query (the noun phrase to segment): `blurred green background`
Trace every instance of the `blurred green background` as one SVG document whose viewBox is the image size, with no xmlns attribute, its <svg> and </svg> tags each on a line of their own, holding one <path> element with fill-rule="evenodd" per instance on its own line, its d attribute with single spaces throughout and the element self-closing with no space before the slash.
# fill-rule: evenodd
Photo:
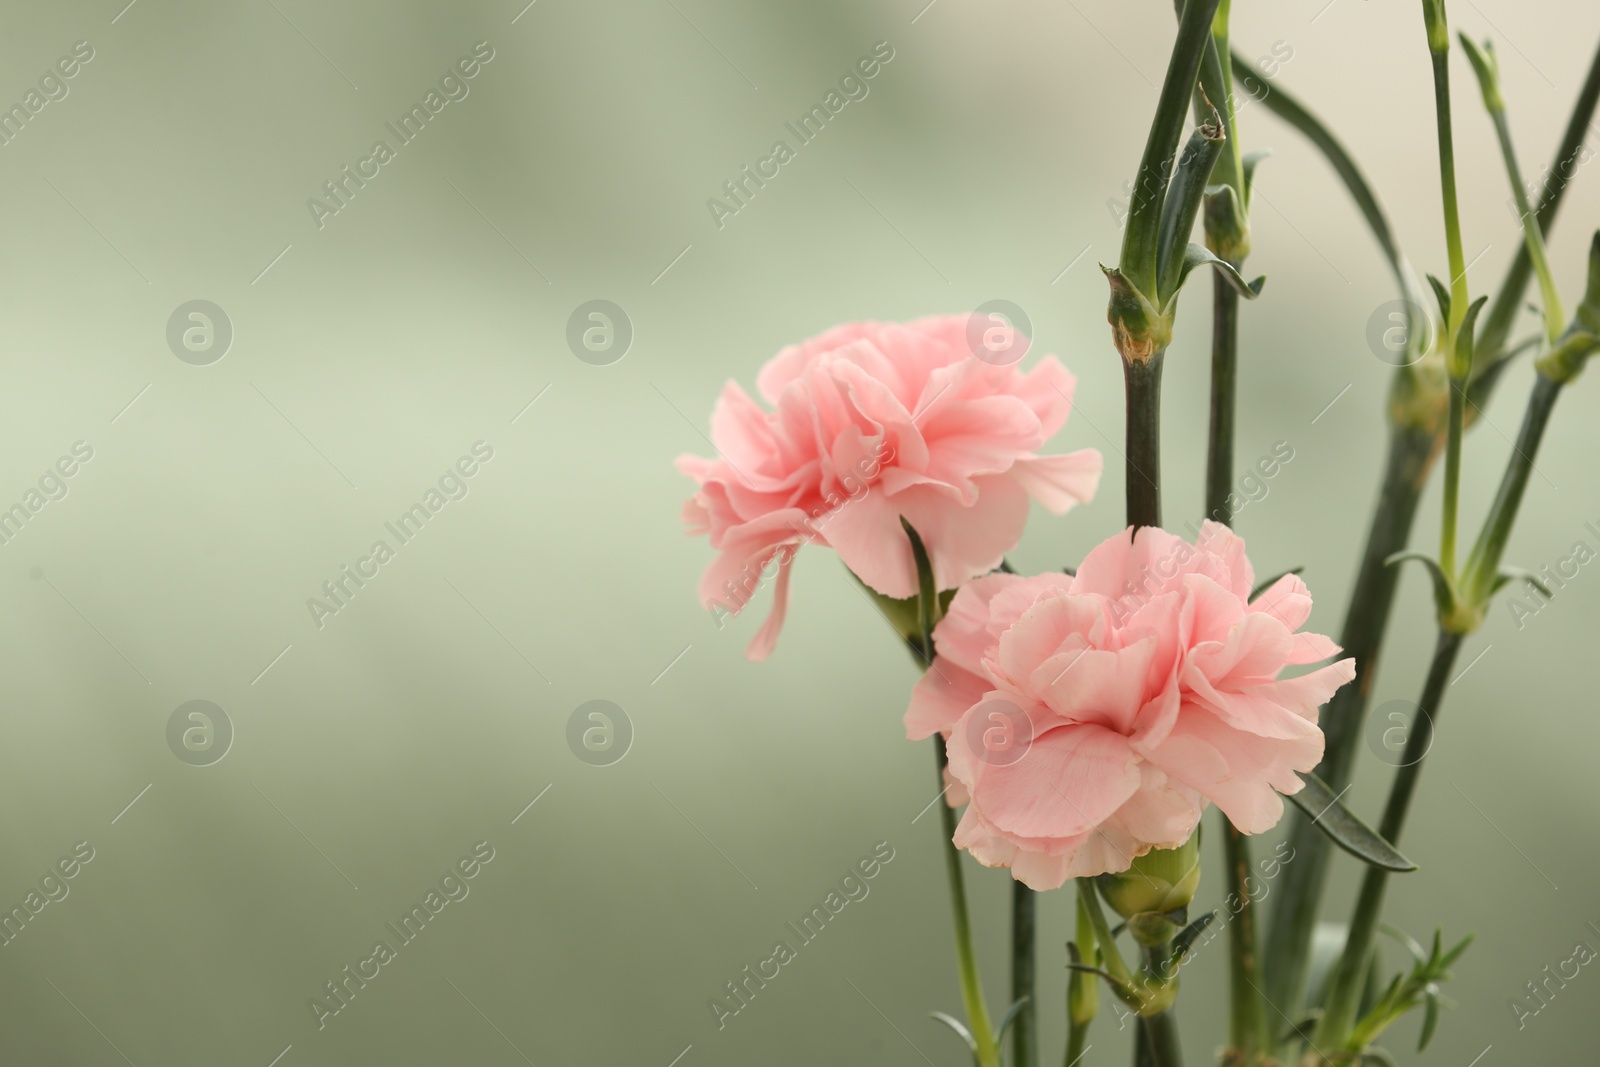
<svg viewBox="0 0 1600 1067">
<path fill-rule="evenodd" d="M 960 1010 L 936 824 L 932 759 L 899 725 L 914 673 L 902 649 L 825 550 L 801 552 L 787 630 L 768 664 L 741 658 L 769 598 L 720 632 L 693 597 L 709 547 L 681 534 L 675 454 L 704 451 L 709 406 L 726 378 L 747 384 L 776 349 L 842 320 L 962 312 L 999 297 L 1027 309 L 1039 352 L 1057 352 L 1079 376 L 1078 410 L 1054 448 L 1101 447 L 1109 459 L 1100 502 L 1061 519 L 1038 513 L 1013 561 L 1022 570 L 1062 567 L 1121 526 L 1121 389 L 1096 262 L 1116 262 L 1116 202 L 1135 168 L 1171 38 L 1171 4 L 1107 0 L 734 3 L 729 0 L 410 2 L 8 0 L 0 10 L 0 104 L 19 103 L 79 40 L 94 54 L 0 151 L 0 311 L 6 330 L 0 428 L 0 507 L 11 507 L 79 440 L 94 454 L 0 551 L 2 904 L 19 904 L 80 840 L 95 854 L 0 954 L 0 1061 L 9 1064 L 952 1064 L 964 1053 L 925 1013 Z M 1600 948 L 1593 764 L 1600 738 L 1587 672 L 1600 631 L 1600 571 L 1590 565 L 1520 630 L 1502 603 L 1469 648 L 1406 843 L 1423 871 L 1393 884 L 1389 919 L 1413 933 L 1478 931 L 1427 1064 L 1587 1062 L 1600 1034 L 1600 979 L 1586 970 L 1520 1030 L 1506 1002 L 1581 940 Z M 1243 318 L 1241 464 L 1287 440 L 1295 458 L 1237 518 L 1262 574 L 1301 564 L 1318 600 L 1312 628 L 1336 633 L 1375 487 L 1389 369 L 1368 350 L 1366 324 L 1393 287 L 1350 201 L 1302 139 L 1255 105 L 1239 121 L 1245 150 L 1275 149 L 1260 171 L 1252 266 L 1271 281 Z M 1417 267 L 1445 274 L 1427 58 L 1415 3 L 1235 3 L 1234 41 L 1333 124 L 1369 173 Z M 1593 5 L 1472 0 L 1450 5 L 1455 27 L 1495 38 L 1525 171 L 1548 161 L 1600 31 Z M 1599 383 L 1582 380 L 1561 403 L 1508 558 L 1531 569 L 1557 562 L 1600 520 Z M 1457 49 L 1457 139 L 1473 292 L 1495 286 L 1519 239 L 1491 131 Z M 1167 362 L 1168 521 L 1199 515 L 1208 321 L 1200 281 Z M 896 855 L 856 902 L 720 1032 L 705 1006 L 879 841 Z M 895 56 L 833 123 L 720 229 L 705 204 L 882 40 Z M 319 628 L 306 606 L 480 440 L 494 452 L 453 500 Z M 323 1028 L 309 1005 L 481 841 L 495 858 Z M 306 201 L 364 156 L 479 41 L 494 54 L 453 100 L 319 228 Z M 1488 503 L 1531 376 L 1514 368 L 1467 448 L 1467 522 Z M 1432 631 L 1428 591 L 1408 573 L 1376 702 L 1415 697 Z M 1180 1013 L 1192 1062 L 1208 1062 L 1224 1031 L 1221 942 L 1186 969 Z M 1041 1016 L 1047 1062 L 1061 1049 L 1070 892 L 1042 901 Z M 1596 176 L 1582 170 L 1564 206 L 1551 254 L 1570 307 L 1600 203 Z M 596 367 L 567 348 L 568 316 L 591 298 L 624 308 L 635 336 L 621 361 Z M 568 748 L 573 709 L 598 698 L 623 708 L 634 734 L 625 760 L 593 767 Z M 191 699 L 220 706 L 234 733 L 224 760 L 196 767 L 169 750 L 168 720 Z M 234 335 L 222 359 L 195 366 L 168 347 L 168 318 L 196 298 L 221 307 Z M 973 867 L 969 875 L 992 1002 L 1003 996 L 1006 877 Z M 1128 1033 L 1105 1011 L 1086 1063 L 1127 1063 Z M 1364 750 L 1352 806 L 1373 815 L 1391 772 Z M 1329 914 L 1344 916 L 1357 872 L 1340 861 Z M 1436 541 L 1437 486 L 1423 505 L 1417 544 Z M 1411 1062 L 1412 1019 L 1390 1043 Z"/>
</svg>

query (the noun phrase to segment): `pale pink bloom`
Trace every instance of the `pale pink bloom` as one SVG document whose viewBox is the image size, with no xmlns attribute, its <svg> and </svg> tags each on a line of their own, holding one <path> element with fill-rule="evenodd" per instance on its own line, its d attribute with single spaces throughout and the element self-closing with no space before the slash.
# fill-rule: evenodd
<svg viewBox="0 0 1600 1067">
<path fill-rule="evenodd" d="M 989 574 L 963 586 L 935 631 L 936 659 L 915 690 L 905 718 L 909 738 L 946 737 L 950 772 L 969 801 L 953 840 L 986 865 L 1011 867 L 1014 877 L 1037 889 L 1055 888 L 1069 878 L 1125 870 L 1138 855 L 1186 842 L 1208 804 L 1215 802 L 1241 831 L 1255 834 L 1275 826 L 1284 811 L 1281 797 L 1304 786 L 1295 772 L 1314 769 L 1324 752 L 1317 711 L 1356 671 L 1348 658 L 1291 679 L 1278 678 L 1285 667 L 1317 663 L 1340 651 L 1323 635 L 1297 632 L 1311 614 L 1312 598 L 1300 578 L 1287 574 L 1250 602 L 1254 574 L 1241 537 L 1208 520 L 1194 545 L 1158 528 L 1127 529 L 1093 549 L 1074 576 Z"/>
<path fill-rule="evenodd" d="M 965 336 L 968 316 L 939 316 L 907 323 L 848 323 L 782 351 L 762 369 L 756 384 L 770 411 L 730 380 L 713 410 L 710 436 L 718 457 L 681 456 L 677 467 L 700 485 L 682 513 L 691 534 L 707 534 L 718 555 L 700 580 L 699 599 L 710 610 L 734 615 L 746 605 L 770 566 L 777 568 L 773 610 L 746 651 L 751 659 L 764 659 L 773 649 L 786 609 L 790 563 L 797 548 L 807 540 L 831 547 L 865 584 L 887 597 L 910 598 L 918 592 L 915 567 L 902 515 L 925 541 L 939 589 L 951 589 L 996 567 L 1019 542 L 1032 498 L 1057 515 L 1094 496 L 1102 460 L 1094 449 L 1044 456 L 1035 454 L 1068 420 L 1075 380 L 1053 356 L 1042 359 L 1028 373 L 975 358 Z"/>
</svg>

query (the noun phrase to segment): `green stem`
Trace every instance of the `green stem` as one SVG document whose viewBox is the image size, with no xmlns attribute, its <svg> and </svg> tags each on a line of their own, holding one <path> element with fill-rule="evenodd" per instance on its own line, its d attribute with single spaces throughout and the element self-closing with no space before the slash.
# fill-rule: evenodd
<svg viewBox="0 0 1600 1067">
<path fill-rule="evenodd" d="M 1454 582 L 1460 471 L 1460 446 L 1464 420 L 1464 393 L 1471 366 L 1462 366 L 1463 347 L 1456 342 L 1470 302 L 1460 227 L 1453 146 L 1453 129 L 1450 105 L 1448 38 L 1444 0 L 1423 0 L 1433 74 L 1441 190 L 1450 274 L 1450 302 L 1443 345 L 1451 388 L 1444 477 L 1440 564 L 1449 580 Z"/>
<path fill-rule="evenodd" d="M 956 821 L 955 810 L 941 799 L 940 804 L 943 839 L 962 992 L 968 1027 L 977 1046 L 976 1059 L 978 1067 L 1000 1067 L 999 1053 L 983 995 L 972 938 L 960 852 L 953 843 Z M 943 738 L 935 735 L 937 775 L 940 790 L 945 789 L 944 773 L 947 761 Z"/>
<path fill-rule="evenodd" d="M 1170 1009 L 1141 1019 L 1141 1027 L 1148 1041 L 1153 1067 L 1182 1067 L 1182 1056 L 1174 1011 Z"/>
<path fill-rule="evenodd" d="M 1088 1029 L 1087 1025 L 1080 1025 L 1069 1021 L 1068 1039 L 1063 1061 L 1063 1067 L 1077 1067 L 1086 1050 L 1086 1041 Z"/>
<path fill-rule="evenodd" d="M 1499 570 L 1499 565 L 1533 467 L 1533 460 L 1538 451 L 1556 400 L 1561 392 L 1563 383 L 1538 373 L 1513 451 L 1486 520 L 1465 565 L 1465 593 L 1474 603 L 1487 597 Z"/>
<path fill-rule="evenodd" d="M 1578 155 L 1600 99 L 1600 49 L 1596 50 L 1583 86 L 1575 102 L 1560 144 L 1557 148 L 1539 193 L 1535 217 L 1541 234 L 1550 232 L 1568 186 L 1579 163 Z M 1532 267 L 1528 249 L 1524 243 L 1518 250 L 1495 297 L 1483 318 L 1476 347 L 1479 376 L 1485 374 L 1503 356 L 1512 326 L 1520 310 Z M 1488 400 L 1474 392 L 1472 399 L 1480 406 Z"/>
<path fill-rule="evenodd" d="M 1164 353 L 1159 351 L 1145 361 L 1123 360 L 1126 400 L 1126 500 L 1128 524 L 1135 527 L 1160 525 L 1160 385 Z"/>
<path fill-rule="evenodd" d="M 1024 883 L 1012 880 L 1012 928 L 1011 995 L 1013 1005 L 1026 998 L 1027 1002 L 1018 1012 L 1011 1024 L 1012 1067 L 1038 1067 L 1038 1044 L 1036 1024 L 1035 961 L 1037 894 Z"/>
<path fill-rule="evenodd" d="M 1068 1038 L 1063 1067 L 1074 1067 L 1085 1053 L 1088 1030 L 1098 1011 L 1098 977 L 1092 974 L 1074 970 L 1069 972 L 1068 991 Z M 1097 938 L 1085 898 L 1094 889 L 1080 881 L 1076 887 L 1076 920 L 1075 939 L 1079 958 L 1085 965 L 1098 966 L 1101 958 Z"/>
<path fill-rule="evenodd" d="M 1080 903 L 1086 912 L 1095 937 L 1103 968 L 1112 978 L 1125 987 L 1132 987 L 1134 983 L 1133 976 L 1120 954 L 1100 902 L 1095 881 L 1090 877 L 1080 877 L 1076 879 Z"/>
<path fill-rule="evenodd" d="M 1443 524 L 1441 532 L 1440 566 L 1451 582 L 1456 581 L 1455 557 L 1462 441 L 1467 383 L 1452 376 L 1449 381 L 1449 408 L 1446 438 L 1445 472 L 1443 491 Z"/>
<path fill-rule="evenodd" d="M 1240 901 L 1240 910 L 1230 923 L 1230 1047 L 1243 1055 L 1243 1062 L 1256 1062 L 1260 1053 L 1270 1048 L 1270 1034 L 1260 993 L 1260 957 L 1254 906 L 1246 885 L 1252 862 L 1249 840 L 1219 811 L 1224 833 L 1225 875 L 1229 898 Z M 1232 525 L 1228 503 L 1233 475 L 1239 294 L 1223 278 L 1213 275 L 1213 336 L 1210 415 L 1205 487 L 1205 512 L 1209 519 Z"/>
<path fill-rule="evenodd" d="M 1213 19 L 1211 34 L 1214 47 L 1208 51 L 1203 64 L 1206 70 L 1213 72 L 1220 87 L 1221 100 L 1213 98 L 1211 103 L 1219 109 L 1225 121 L 1228 141 L 1223 154 L 1214 168 L 1213 176 L 1217 184 L 1224 184 L 1233 188 L 1242 210 L 1245 205 L 1245 194 L 1241 145 L 1237 133 L 1236 112 L 1229 40 L 1229 27 L 1231 0 L 1221 0 Z"/>
<path fill-rule="evenodd" d="M 1431 428 L 1400 426 L 1391 430 L 1383 477 L 1340 636 L 1343 652 L 1355 658 L 1357 671 L 1354 681 L 1337 691 L 1322 715 L 1326 743 L 1324 760 L 1317 773 L 1337 791 L 1349 783 L 1401 572 L 1385 561 L 1406 547 L 1438 438 Z M 1264 963 L 1267 997 L 1293 1019 L 1301 1017 L 1306 988 L 1310 944 L 1333 855 L 1330 841 L 1309 818 L 1295 809 L 1289 839 L 1295 859 L 1280 873 L 1283 880 L 1276 888 Z"/>
<path fill-rule="evenodd" d="M 1205 478 L 1205 517 L 1231 526 L 1231 512 L 1228 504 L 1233 476 L 1236 415 L 1237 345 L 1239 294 L 1219 273 L 1213 270 L 1213 321 L 1208 444 Z"/>
<path fill-rule="evenodd" d="M 1379 923 L 1389 871 L 1368 866 L 1350 927 L 1349 934 L 1312 1043 L 1323 1050 L 1342 1048 L 1353 1028 L 1375 935 Z M 1425 758 L 1431 746 L 1451 670 L 1464 639 L 1463 635 L 1440 630 L 1415 719 L 1411 726 L 1403 756 L 1404 763 L 1396 773 L 1378 832 L 1389 842 L 1398 844 Z"/>
<path fill-rule="evenodd" d="M 1445 47 L 1431 49 L 1434 80 L 1439 163 L 1449 266 L 1451 301 L 1448 325 L 1448 336 L 1452 343 L 1462 323 L 1470 301 L 1466 279 L 1466 267 L 1460 227 L 1453 146 L 1453 132 L 1451 115 L 1448 61 L 1448 39 L 1446 35 Z M 1438 0 L 1439 20 L 1443 21 L 1443 1 Z"/>
<path fill-rule="evenodd" d="M 1539 284 L 1548 339 L 1553 344 L 1558 340 L 1565 323 L 1565 316 L 1548 260 L 1545 243 L 1536 217 L 1530 205 L 1513 144 L 1506 112 L 1503 107 L 1491 112 L 1525 237 L 1525 248 Z"/>
<path fill-rule="evenodd" d="M 1344 651 L 1356 660 L 1357 678 L 1337 692 L 1322 716 L 1326 744 L 1324 760 L 1317 773 L 1336 790 L 1348 785 L 1372 693 L 1399 575 L 1384 561 L 1405 548 L 1437 440 L 1433 428 L 1400 424 L 1391 430 L 1378 504 L 1372 518 L 1340 638 Z M 1294 1019 L 1301 1017 L 1311 940 L 1333 855 L 1332 845 L 1308 817 L 1296 810 L 1291 816 L 1290 840 L 1296 860 L 1285 869 L 1275 896 L 1265 958 L 1268 997 Z M 1485 407 L 1500 375 L 1492 373 L 1502 361 L 1531 275 L 1531 263 L 1525 244 L 1520 245 L 1480 325 L 1471 398 L 1475 407 Z M 1573 176 L 1587 131 L 1600 103 L 1600 51 L 1598 47 L 1538 195 L 1536 215 L 1542 233 L 1550 233 Z M 1397 245 L 1373 195 L 1346 152 L 1305 109 L 1276 86 L 1264 98 L 1266 106 L 1310 138 L 1346 182 L 1404 286 Z M 1396 372 L 1397 385 L 1410 371 L 1403 367 Z"/>
<path fill-rule="evenodd" d="M 1259 989 L 1259 942 L 1256 927 L 1256 907 L 1246 886 L 1252 866 L 1252 854 L 1247 837 L 1219 812 L 1224 834 L 1224 855 L 1229 898 L 1240 901 L 1238 912 L 1229 923 L 1230 967 L 1230 1047 L 1239 1053 L 1238 1063 L 1255 1064 L 1271 1047 L 1271 1035 Z"/>
<path fill-rule="evenodd" d="M 1178 1034 L 1174 1008 L 1140 1016 L 1142 1047 L 1151 1067 L 1182 1067 L 1182 1052 Z M 1147 947 L 1145 954 L 1145 973 L 1153 980 L 1158 980 L 1168 968 L 1172 945 L 1168 943 Z"/>
</svg>

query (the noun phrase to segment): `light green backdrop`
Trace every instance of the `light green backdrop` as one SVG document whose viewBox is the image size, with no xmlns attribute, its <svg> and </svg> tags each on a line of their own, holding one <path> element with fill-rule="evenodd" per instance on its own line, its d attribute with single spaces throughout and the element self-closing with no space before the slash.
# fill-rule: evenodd
<svg viewBox="0 0 1600 1067">
<path fill-rule="evenodd" d="M 10 507 L 80 440 L 94 454 L 0 551 L 1 903 L 17 903 L 81 840 L 94 856 L 0 954 L 0 1062 L 11 1064 L 643 1064 L 961 1063 L 960 1049 L 925 1013 L 959 1006 L 935 825 L 931 758 L 898 724 L 914 674 L 902 650 L 824 550 L 802 552 L 784 640 L 764 666 L 741 657 L 768 599 L 720 633 L 693 600 L 708 546 L 681 534 L 675 454 L 701 450 L 712 398 L 787 343 L 849 318 L 906 318 L 1012 299 L 1080 378 L 1079 409 L 1057 447 L 1101 446 L 1110 460 L 1100 503 L 1059 520 L 1039 513 L 1013 561 L 1023 569 L 1059 568 L 1120 527 L 1120 386 L 1096 263 L 1116 260 L 1115 201 L 1136 163 L 1171 35 L 1171 6 L 1154 0 L 735 3 L 729 0 L 410 2 L 7 0 L 0 15 L 0 103 L 17 103 L 83 40 L 94 55 L 0 152 L 0 505 Z M 1572 1062 L 1593 1056 L 1600 979 L 1585 971 L 1519 1033 L 1506 1002 L 1598 923 L 1593 665 L 1600 577 L 1590 566 L 1519 632 L 1502 606 L 1468 651 L 1406 844 L 1424 870 L 1393 885 L 1391 919 L 1414 933 L 1478 931 L 1429 1064 Z M 1241 462 L 1288 440 L 1296 457 L 1238 519 L 1262 573 L 1304 564 L 1321 631 L 1336 631 L 1374 488 L 1387 374 L 1363 336 L 1391 284 L 1349 201 L 1304 142 L 1256 106 L 1240 119 L 1246 147 L 1277 149 L 1261 170 L 1254 264 L 1270 286 L 1244 314 Z M 1235 41 L 1248 56 L 1293 53 L 1276 75 L 1331 121 L 1370 173 L 1419 267 L 1444 272 L 1427 65 L 1416 5 L 1287 0 L 1235 4 Z M 1589 4 L 1452 3 L 1457 25 L 1496 38 L 1527 171 L 1547 160 L 1600 29 Z M 1510 557 L 1532 568 L 1556 562 L 1600 515 L 1599 383 L 1581 380 L 1558 410 Z M 1493 286 L 1519 239 L 1491 136 L 1458 53 L 1458 139 L 1473 291 Z M 880 840 L 895 852 L 870 889 L 721 1032 L 705 1005 Z M 1166 429 L 1170 516 L 1198 513 L 1207 301 L 1199 283 L 1169 358 Z M 835 120 L 720 230 L 705 204 L 881 40 L 895 55 Z M 495 858 L 324 1027 L 307 1006 L 481 840 Z M 494 451 L 453 500 L 319 628 L 306 605 L 480 440 Z M 466 88 L 319 228 L 306 202 L 382 137 L 478 41 L 494 52 Z M 1481 514 L 1530 379 L 1518 366 L 1468 446 L 1467 514 Z M 1431 630 L 1426 590 L 1408 574 L 1378 701 L 1414 696 Z M 197 698 L 221 706 L 236 733 L 225 759 L 201 768 L 175 758 L 165 732 L 175 708 Z M 1181 1014 L 1194 1063 L 1222 1040 L 1221 942 L 1186 971 Z M 624 708 L 636 736 L 621 763 L 590 767 L 568 750 L 568 716 L 594 698 Z M 636 335 L 620 363 L 586 365 L 564 341 L 573 309 L 596 297 L 622 306 Z M 224 359 L 192 366 L 168 349 L 168 316 L 195 298 L 221 306 L 235 333 Z M 1059 1050 L 1069 894 L 1044 901 L 1040 952 L 1045 1049 Z M 1570 301 L 1600 202 L 1595 174 L 1578 174 L 1551 251 Z M 992 1000 L 1002 993 L 1005 879 L 971 870 Z M 1375 812 L 1388 771 L 1365 752 L 1353 806 Z M 1126 1063 L 1127 1035 L 1106 1015 L 1088 1063 Z M 1349 901 L 1355 871 L 1341 862 L 1332 900 Z M 1428 496 L 1418 542 L 1435 537 L 1436 495 Z"/>
</svg>

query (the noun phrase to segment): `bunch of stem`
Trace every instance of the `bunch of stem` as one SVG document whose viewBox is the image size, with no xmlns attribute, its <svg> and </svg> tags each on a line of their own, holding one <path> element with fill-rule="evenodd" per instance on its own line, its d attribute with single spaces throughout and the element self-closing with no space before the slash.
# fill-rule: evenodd
<svg viewBox="0 0 1600 1067">
<path fill-rule="evenodd" d="M 1348 785 L 1373 688 L 1399 576 L 1385 561 L 1406 547 L 1421 493 L 1442 440 L 1441 428 L 1424 420 L 1395 420 L 1391 425 L 1377 504 L 1370 523 L 1340 638 L 1341 647 L 1356 660 L 1357 678 L 1337 693 L 1324 711 L 1325 755 L 1317 774 L 1337 791 Z M 1306 815 L 1295 812 L 1290 834 L 1296 862 L 1285 869 L 1272 915 L 1265 957 L 1266 992 L 1272 1003 L 1294 1018 L 1302 1014 L 1311 941 L 1332 857 L 1332 845 Z M 1534 268 L 1525 244 L 1514 257 L 1483 320 L 1477 339 L 1476 371 L 1467 397 L 1474 409 L 1486 404 L 1510 351 L 1510 334 Z M 1570 175 L 1600 98 L 1600 52 L 1596 52 L 1532 211 L 1541 232 L 1548 233 L 1564 198 Z M 1309 121 L 1313 138 L 1356 194 L 1392 264 L 1400 264 L 1387 224 L 1351 160 L 1314 120 Z M 1275 87 L 1265 105 L 1305 128 L 1299 120 L 1307 113 Z M 1396 393 L 1412 386 L 1416 371 L 1409 367 L 1396 370 Z"/>
</svg>

